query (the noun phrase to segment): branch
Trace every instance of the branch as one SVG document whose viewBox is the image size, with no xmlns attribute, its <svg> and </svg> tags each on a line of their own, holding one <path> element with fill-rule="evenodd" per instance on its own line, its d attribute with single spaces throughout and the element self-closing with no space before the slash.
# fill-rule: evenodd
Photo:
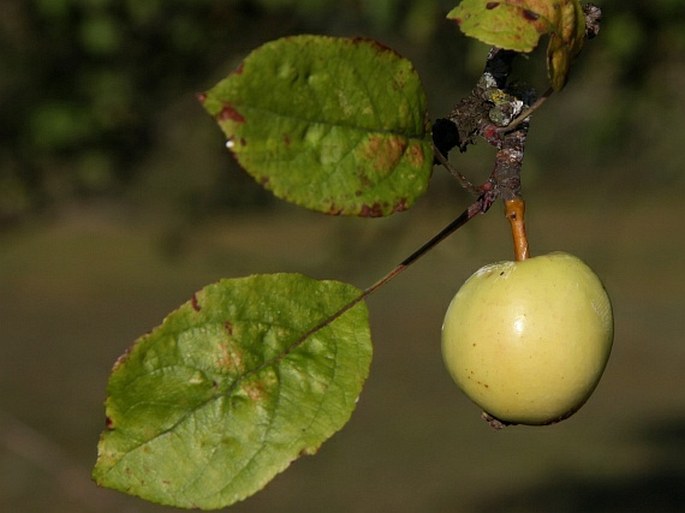
<svg viewBox="0 0 685 513">
<path fill-rule="evenodd" d="M 534 91 L 508 87 L 507 82 L 512 69 L 513 62 L 518 53 L 508 50 L 493 48 L 490 52 L 486 61 L 483 73 L 472 91 L 454 107 L 447 117 L 436 120 L 433 126 L 433 138 L 434 146 L 441 153 L 435 159 L 444 165 L 442 157 L 446 161 L 450 151 L 457 146 L 462 153 L 468 146 L 475 143 L 477 137 L 485 138 L 492 145 L 492 128 L 506 127 L 535 97 Z M 455 175 L 463 186 L 465 180 L 461 174 Z M 448 168 L 454 176 L 455 172 Z"/>
<path fill-rule="evenodd" d="M 498 131 L 503 133 L 513 130 L 525 121 L 529 121 L 529 117 L 544 104 L 544 102 L 554 93 L 554 89 L 550 87 L 531 105 L 515 118 L 507 125 L 502 127 L 498 127 Z"/>
</svg>

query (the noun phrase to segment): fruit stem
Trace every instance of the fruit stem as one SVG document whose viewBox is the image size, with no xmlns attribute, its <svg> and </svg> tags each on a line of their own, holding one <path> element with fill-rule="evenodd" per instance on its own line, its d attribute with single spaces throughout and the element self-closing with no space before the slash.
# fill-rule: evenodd
<svg viewBox="0 0 685 513">
<path fill-rule="evenodd" d="M 526 233 L 524 216 L 525 210 L 525 202 L 521 197 L 505 200 L 505 217 L 509 220 L 513 238 L 515 261 L 521 261 L 529 258 L 529 247 Z"/>
</svg>

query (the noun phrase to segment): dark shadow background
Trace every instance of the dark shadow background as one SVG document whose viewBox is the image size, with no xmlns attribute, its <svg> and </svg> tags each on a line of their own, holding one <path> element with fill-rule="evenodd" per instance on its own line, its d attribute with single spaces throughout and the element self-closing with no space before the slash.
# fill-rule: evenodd
<svg viewBox="0 0 685 513">
<path fill-rule="evenodd" d="M 411 210 L 384 220 L 342 219 L 311 213 L 273 199 L 240 170 L 226 152 L 221 132 L 194 97 L 231 71 L 251 49 L 268 40 L 296 32 L 375 37 L 413 61 L 424 81 L 433 118 L 445 115 L 478 77 L 488 48 L 465 38 L 443 16 L 457 3 L 440 0 L 299 0 L 148 0 L 2 0 L 0 22 L 0 368 L 0 512 L 173 512 L 93 485 L 89 477 L 104 419 L 104 390 L 112 363 L 130 344 L 201 287 L 217 279 L 263 272 L 295 271 L 367 286 L 449 222 L 469 200 L 444 171 L 436 168 L 429 193 Z M 510 234 L 498 207 L 474 221 L 369 300 L 375 347 L 373 368 L 352 421 L 313 457 L 299 460 L 260 493 L 230 509 L 234 511 L 331 512 L 681 512 L 685 487 L 685 359 L 684 182 L 685 156 L 685 5 L 679 0 L 598 1 L 606 15 L 600 36 L 586 46 L 563 93 L 553 96 L 532 123 L 523 176 L 533 254 L 561 249 L 580 255 L 603 278 L 615 304 L 616 344 L 605 376 L 588 404 L 572 418 L 552 427 L 490 430 L 445 373 L 439 349 L 440 326 L 447 304 L 463 280 L 483 263 L 511 257 Z M 452 159 L 474 182 L 488 175 L 492 152 L 479 147 Z M 520 73 L 542 89 L 546 83 L 540 54 L 520 63 Z"/>
<path fill-rule="evenodd" d="M 623 475 L 588 478 L 577 472 L 556 471 L 540 482 L 508 494 L 499 495 L 492 499 L 483 501 L 476 511 L 489 512 L 534 512 L 539 511 L 603 513 L 622 512 L 673 512 L 680 511 L 685 500 L 685 474 L 682 462 L 682 456 L 685 450 L 685 419 L 678 417 L 671 419 L 665 418 L 647 425 L 635 435 L 633 442 L 642 446 L 650 453 L 652 460 L 637 471 L 627 472 Z"/>
</svg>

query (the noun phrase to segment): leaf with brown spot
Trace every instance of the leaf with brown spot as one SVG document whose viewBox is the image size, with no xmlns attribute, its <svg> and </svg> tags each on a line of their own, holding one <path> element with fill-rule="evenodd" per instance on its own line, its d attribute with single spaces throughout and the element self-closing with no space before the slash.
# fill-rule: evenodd
<svg viewBox="0 0 685 513">
<path fill-rule="evenodd" d="M 547 50 L 547 61 L 548 73 L 552 87 L 556 90 L 562 89 L 566 83 L 570 64 L 583 46 L 585 35 L 585 18 L 579 0 L 504 0 L 498 1 L 476 0 L 463 0 L 460 4 L 449 12 L 447 17 L 456 21 L 463 33 L 486 43 L 500 48 L 522 52 L 530 52 L 536 48 L 542 35 L 550 34 L 550 38 Z"/>
<path fill-rule="evenodd" d="M 255 50 L 245 59 L 240 68 L 203 95 L 203 106 L 215 118 L 230 141 L 231 150 L 243 168 L 278 197 L 302 206 L 322 212 L 347 215 L 366 215 L 369 210 L 365 205 L 376 205 L 373 215 L 391 215 L 401 199 L 407 209 L 426 191 L 433 161 L 431 133 L 427 124 L 427 103 L 420 80 L 411 63 L 392 50 L 374 41 L 318 36 L 295 36 L 269 42 Z"/>
<path fill-rule="evenodd" d="M 458 24 L 462 32 L 483 42 L 500 48 L 522 52 L 530 52 L 537 46 L 540 36 L 549 32 L 553 23 L 547 16 L 554 13 L 549 10 L 551 2 L 544 0 L 503 0 L 499 1 L 471 0 L 464 0 L 447 14 L 448 19 L 458 20 Z M 540 4 L 534 6 L 529 4 Z"/>
<path fill-rule="evenodd" d="M 136 495 L 153 502 L 187 508 L 219 509 L 253 494 L 302 454 L 311 454 L 346 423 L 354 409 L 370 365 L 371 345 L 366 304 L 360 302 L 323 326 L 322 322 L 362 293 L 353 286 L 333 281 L 319 281 L 296 274 L 279 274 L 224 280 L 204 288 L 169 316 L 154 331 L 138 339 L 125 358 L 119 359 L 108 382 L 106 406 L 106 428 L 101 437 L 93 476 L 98 484 Z"/>
</svg>

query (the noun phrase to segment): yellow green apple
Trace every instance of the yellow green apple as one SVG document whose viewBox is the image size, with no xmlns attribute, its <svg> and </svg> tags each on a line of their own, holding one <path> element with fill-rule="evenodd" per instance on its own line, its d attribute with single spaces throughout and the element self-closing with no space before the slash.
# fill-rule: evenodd
<svg viewBox="0 0 685 513">
<path fill-rule="evenodd" d="M 484 411 L 486 417 L 504 424 L 545 425 L 565 419 L 579 409 L 590 396 L 598 383 L 607 363 L 613 342 L 613 319 L 611 302 L 599 278 L 588 266 L 575 256 L 560 251 L 519 261 L 504 261 L 484 266 L 469 278 L 457 293 L 448 307 L 442 330 L 442 344 L 443 358 L 450 373 L 463 392 Z"/>
</svg>

